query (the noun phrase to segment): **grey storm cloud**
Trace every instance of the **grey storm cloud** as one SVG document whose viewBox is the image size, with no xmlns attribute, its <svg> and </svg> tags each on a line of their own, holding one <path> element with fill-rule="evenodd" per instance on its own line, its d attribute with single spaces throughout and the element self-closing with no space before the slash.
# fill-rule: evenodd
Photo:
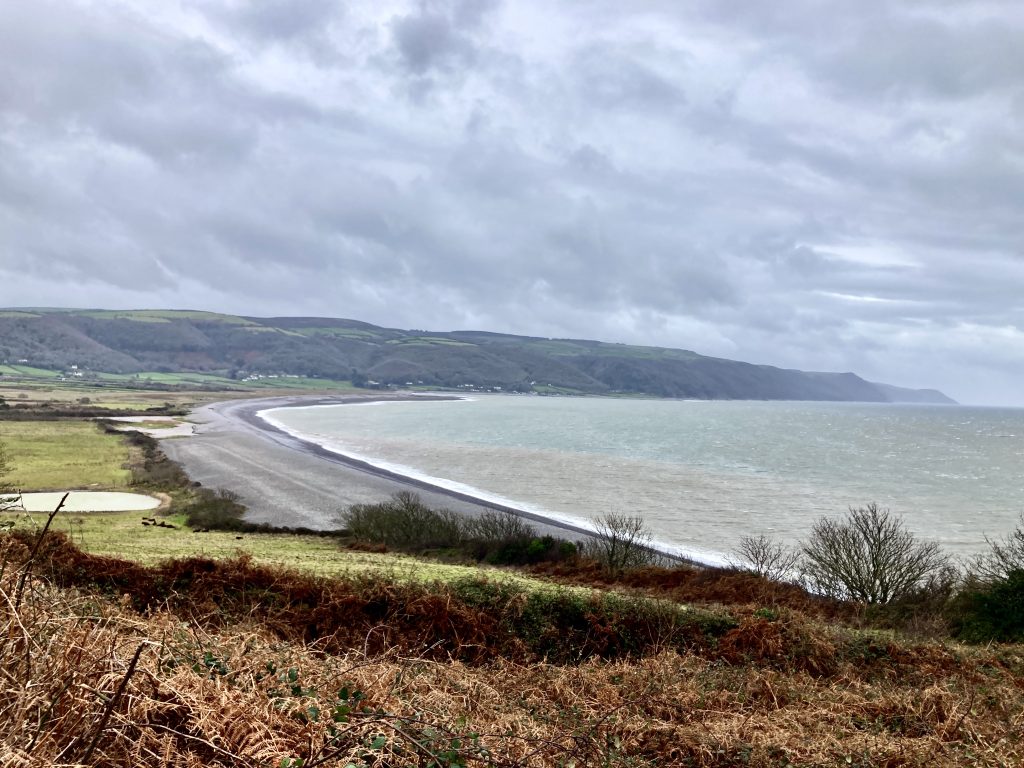
<svg viewBox="0 0 1024 768">
<path fill-rule="evenodd" d="M 369 5 L 322 0 L 38 1 L 0 4 L 0 305 L 190 307 L 250 314 L 325 314 L 405 327 L 466 328 L 654 344 L 804 369 L 853 370 L 868 378 L 909 386 L 936 386 L 965 401 L 1024 404 L 1018 383 L 1024 354 L 1024 46 L 1024 13 L 1016 3 L 991 0 L 851 3 L 829 0 L 758 3 L 735 0 L 549 3 L 460 0 L 383 0 Z"/>
</svg>

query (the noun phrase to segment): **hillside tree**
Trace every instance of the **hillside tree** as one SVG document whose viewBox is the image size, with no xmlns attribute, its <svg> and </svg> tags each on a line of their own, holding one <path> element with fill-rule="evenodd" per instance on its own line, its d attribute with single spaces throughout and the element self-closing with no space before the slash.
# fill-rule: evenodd
<svg viewBox="0 0 1024 768">
<path fill-rule="evenodd" d="M 744 536 L 730 561 L 733 566 L 771 580 L 782 582 L 791 580 L 798 569 L 801 554 L 799 550 L 789 547 L 761 533 L 758 537 Z"/>
<path fill-rule="evenodd" d="M 909 597 L 950 568 L 950 560 L 935 542 L 918 540 L 903 524 L 902 520 L 891 515 L 889 511 L 872 503 L 863 508 L 851 508 L 845 520 L 820 519 L 813 526 L 809 538 L 802 545 L 801 572 L 811 588 L 831 597 L 881 605 Z"/>
<path fill-rule="evenodd" d="M 613 577 L 619 576 L 623 571 L 652 564 L 656 559 L 656 553 L 651 546 L 651 535 L 643 519 L 639 516 L 610 513 L 593 519 L 594 535 L 582 545 L 584 553 L 595 560 Z"/>
</svg>

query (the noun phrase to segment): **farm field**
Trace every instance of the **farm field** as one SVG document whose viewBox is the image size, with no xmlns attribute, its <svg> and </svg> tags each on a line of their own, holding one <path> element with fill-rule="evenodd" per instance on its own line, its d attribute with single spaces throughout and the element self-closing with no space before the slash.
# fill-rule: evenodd
<svg viewBox="0 0 1024 768">
<path fill-rule="evenodd" d="M 118 435 L 103 434 L 94 422 L 86 420 L 64 420 L 60 421 L 0 421 L 0 442 L 4 443 L 11 466 L 7 482 L 24 491 L 82 488 L 122 488 L 128 484 L 130 477 L 130 451 Z"/>
<path fill-rule="evenodd" d="M 94 373 L 90 378 L 76 379 L 61 378 L 61 372 L 27 368 L 23 366 L 0 366 L 0 396 L 11 406 L 37 407 L 46 404 L 50 406 L 85 406 L 118 410 L 146 410 L 152 408 L 184 409 L 212 401 L 256 396 L 267 397 L 279 394 L 334 394 L 358 391 L 350 382 L 330 379 L 297 377 L 269 377 L 247 381 L 234 380 L 213 374 L 144 372 L 139 374 Z"/>
</svg>

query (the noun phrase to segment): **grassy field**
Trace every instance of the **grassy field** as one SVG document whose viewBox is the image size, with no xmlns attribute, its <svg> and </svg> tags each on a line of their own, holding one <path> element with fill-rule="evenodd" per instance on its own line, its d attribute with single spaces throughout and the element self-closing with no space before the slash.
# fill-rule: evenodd
<svg viewBox="0 0 1024 768">
<path fill-rule="evenodd" d="M 175 515 L 162 519 L 177 527 L 173 529 L 142 524 L 145 513 L 60 513 L 51 528 L 66 533 L 84 551 L 94 554 L 129 559 L 149 566 L 170 559 L 202 556 L 217 559 L 247 553 L 256 563 L 287 568 L 323 576 L 376 574 L 402 581 L 446 581 L 485 574 L 492 578 L 537 587 L 548 585 L 545 581 L 507 570 L 436 562 L 394 553 L 377 553 L 343 549 L 336 539 L 309 535 L 269 534 L 247 534 L 240 536 L 230 532 L 213 531 L 197 534 L 185 526 L 183 516 Z M 0 520 L 13 521 L 16 527 L 29 530 L 43 526 L 46 514 L 0 513 Z"/>
<path fill-rule="evenodd" d="M 0 375 L 21 377 L 44 378 L 50 378 L 58 376 L 59 372 L 52 370 L 33 367 L 25 365 L 0 365 Z"/>
<path fill-rule="evenodd" d="M 84 316 L 100 319 L 125 319 L 146 322 L 167 323 L 173 320 L 196 320 L 246 326 L 254 323 L 240 317 L 209 312 L 186 310 L 95 310 L 93 311 L 80 311 L 75 313 Z"/>
<path fill-rule="evenodd" d="M 67 533 L 84 550 L 94 554 L 124 558 L 149 565 L 170 559 L 197 556 L 224 558 L 247 552 L 258 563 L 297 569 L 319 575 L 332 575 L 373 572 L 404 580 L 443 581 L 479 573 L 475 567 L 439 563 L 401 555 L 363 552 L 343 549 L 336 539 L 309 535 L 259 534 L 212 531 L 193 534 L 180 514 L 163 519 L 175 528 L 142 525 L 144 513 L 60 513 L 54 523 L 55 529 Z M 127 486 L 130 476 L 129 463 L 137 458 L 119 435 L 102 433 L 93 421 L 64 419 L 51 421 L 0 421 L 0 439 L 5 445 L 13 468 L 6 480 L 24 491 L 73 488 L 115 488 Z M 47 515 L 9 512 L 0 516 L 4 520 L 14 522 L 17 528 L 39 528 Z M 544 583 L 529 577 L 492 570 L 502 578 L 534 583 Z"/>
<path fill-rule="evenodd" d="M 12 466 L 7 481 L 24 491 L 78 488 L 117 488 L 126 486 L 131 475 L 126 466 L 130 459 L 129 450 L 119 436 L 104 434 L 90 421 L 0 421 L 0 440 L 4 443 Z"/>
<path fill-rule="evenodd" d="M 0 396 L 12 406 L 81 405 L 120 410 L 144 410 L 156 407 L 190 408 L 204 403 L 235 398 L 304 394 L 336 394 L 357 391 L 348 381 L 308 378 L 294 378 L 278 377 L 242 382 L 211 374 L 195 373 L 170 374 L 158 373 L 140 373 L 138 378 L 133 374 L 99 374 L 97 381 L 77 380 L 60 381 L 56 374 L 32 376 L 9 373 L 0 378 Z M 182 388 L 170 390 L 145 389 L 146 382 Z"/>
<path fill-rule="evenodd" d="M 150 408 L 159 407 L 189 408 L 197 404 L 236 397 L 249 396 L 249 393 L 233 392 L 161 391 L 115 386 L 99 386 L 67 382 L 29 381 L 12 382 L 0 380 L 0 395 L 11 406 L 23 405 L 33 407 L 48 404 L 55 407 L 78 405 L 110 409 L 144 411 Z"/>
</svg>

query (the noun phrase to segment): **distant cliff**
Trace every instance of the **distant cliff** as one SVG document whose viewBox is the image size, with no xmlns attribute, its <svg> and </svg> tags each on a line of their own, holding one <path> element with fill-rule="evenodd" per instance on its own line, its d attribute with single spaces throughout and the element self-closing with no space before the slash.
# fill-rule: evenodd
<svg viewBox="0 0 1024 768">
<path fill-rule="evenodd" d="M 955 401 L 936 389 L 925 389 L 917 390 L 898 387 L 880 383 L 873 383 L 873 385 L 886 395 L 889 402 L 904 403 L 935 404 L 955 404 Z"/>
<path fill-rule="evenodd" d="M 237 379 L 253 375 L 285 374 L 348 380 L 362 386 L 418 385 L 453 388 L 499 388 L 503 391 L 602 394 L 640 394 L 675 398 L 950 403 L 954 402 L 936 390 L 911 390 L 869 382 L 852 373 L 805 372 L 704 356 L 691 351 L 580 340 L 529 337 L 474 331 L 432 332 L 383 328 L 353 320 L 326 318 L 255 318 L 202 312 L 151 310 L 127 311 L 34 309 L 0 311 L 0 360 L 53 369 L 84 369 L 114 373 L 196 371 Z"/>
</svg>

